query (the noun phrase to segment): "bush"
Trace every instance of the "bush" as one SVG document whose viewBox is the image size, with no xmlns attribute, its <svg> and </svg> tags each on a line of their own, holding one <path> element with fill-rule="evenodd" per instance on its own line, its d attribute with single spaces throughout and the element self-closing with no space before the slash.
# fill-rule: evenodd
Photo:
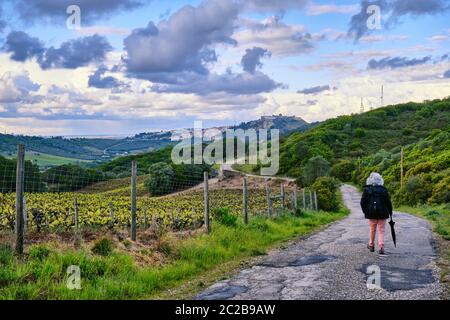
<svg viewBox="0 0 450 320">
<path fill-rule="evenodd" d="M 393 197 L 395 205 L 400 205 L 404 204 L 413 206 L 418 204 L 422 204 L 426 203 L 431 196 L 433 187 L 431 179 L 431 175 L 425 174 L 422 174 L 409 177 L 404 186 L 394 194 L 394 197 Z"/>
<path fill-rule="evenodd" d="M 330 171 L 330 164 L 326 159 L 321 156 L 310 158 L 304 168 L 303 177 L 302 181 L 304 185 L 308 186 L 312 184 L 319 178 L 328 175 Z"/>
<path fill-rule="evenodd" d="M 233 227 L 237 226 L 237 216 L 235 216 L 229 213 L 229 208 L 225 207 L 226 208 L 221 208 L 217 209 L 213 212 L 213 216 L 216 221 L 223 225 Z"/>
<path fill-rule="evenodd" d="M 348 160 L 343 160 L 331 167 L 330 175 L 340 180 L 340 181 L 347 182 L 352 181 L 352 179 L 353 173 L 356 168 L 354 161 Z"/>
<path fill-rule="evenodd" d="M 429 201 L 432 203 L 438 203 L 436 204 L 445 203 L 450 203 L 450 176 L 447 176 L 434 186 L 433 190 L 432 191 L 432 195 Z"/>
<path fill-rule="evenodd" d="M 103 256 L 109 256 L 113 251 L 114 245 L 111 239 L 107 238 L 101 238 L 95 242 L 92 248 L 92 252 L 95 254 Z"/>
<path fill-rule="evenodd" d="M 356 128 L 355 131 L 355 136 L 359 138 L 365 137 L 366 135 L 366 133 L 364 129 L 360 128 Z"/>
<path fill-rule="evenodd" d="M 318 201 L 318 206 L 320 210 L 329 211 L 339 211 L 339 202 L 337 192 L 339 184 L 337 180 L 331 177 L 321 177 L 316 180 L 312 187 L 317 193 Z"/>
<path fill-rule="evenodd" d="M 174 174 L 172 167 L 165 163 L 161 162 L 151 165 L 149 169 L 150 176 L 144 183 L 146 188 L 152 195 L 156 196 L 160 196 L 169 193 L 173 190 Z"/>
</svg>

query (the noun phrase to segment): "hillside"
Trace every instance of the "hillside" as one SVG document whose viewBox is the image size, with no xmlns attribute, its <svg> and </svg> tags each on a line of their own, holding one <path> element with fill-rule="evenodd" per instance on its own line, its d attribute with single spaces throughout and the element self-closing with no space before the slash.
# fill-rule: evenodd
<svg viewBox="0 0 450 320">
<path fill-rule="evenodd" d="M 376 153 L 382 149 L 386 150 L 415 143 L 431 134 L 434 129 L 444 130 L 449 127 L 450 119 L 450 97 L 442 100 L 435 100 L 422 103 L 409 103 L 385 107 L 361 114 L 343 116 L 325 121 L 305 133 L 295 132 L 282 141 L 280 149 L 280 162 L 281 174 L 297 177 L 301 177 L 303 173 L 303 168 L 310 158 L 317 156 L 321 156 L 334 165 L 345 159 L 352 161 Z"/>
<path fill-rule="evenodd" d="M 0 134 L 0 154 L 7 156 L 14 156 L 17 148 L 17 144 L 25 144 L 27 151 L 32 151 L 37 164 L 46 167 L 63 163 L 74 163 L 78 160 L 98 161 L 102 161 L 130 153 L 143 152 L 160 148 L 165 146 L 171 143 L 170 137 L 170 133 L 161 133 L 147 133 L 121 139 L 115 138 L 78 138 L 48 137 L 13 135 Z M 51 157 L 59 157 L 55 160 Z"/>
<path fill-rule="evenodd" d="M 402 189 L 400 186 L 400 168 L 401 148 L 397 147 L 389 151 L 381 150 L 370 156 L 363 158 L 358 164 L 353 177 L 354 181 L 361 185 L 363 185 L 367 176 L 374 171 L 380 172 L 384 177 L 386 186 L 390 189 L 394 191 L 394 199 L 397 204 L 401 204 L 414 205 L 428 203 L 434 204 L 439 203 L 450 203 L 450 129 L 445 130 L 434 130 L 433 133 L 426 138 L 404 148 L 404 185 Z"/>
<path fill-rule="evenodd" d="M 232 129 L 241 129 L 245 130 L 252 129 L 279 129 L 281 135 L 285 135 L 293 132 L 294 131 L 300 131 L 298 132 L 306 131 L 316 124 L 311 124 L 298 117 L 294 117 L 278 115 L 272 116 L 263 116 L 258 120 L 242 123 L 237 126 L 232 127 Z"/>
</svg>

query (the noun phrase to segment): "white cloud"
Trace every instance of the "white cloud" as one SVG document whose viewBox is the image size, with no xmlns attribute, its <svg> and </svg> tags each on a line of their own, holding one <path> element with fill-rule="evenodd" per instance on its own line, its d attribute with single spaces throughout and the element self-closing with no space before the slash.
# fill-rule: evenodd
<svg viewBox="0 0 450 320">
<path fill-rule="evenodd" d="M 288 25 L 281 21 L 279 17 L 273 16 L 261 22 L 250 20 L 243 20 L 242 22 L 246 28 L 235 33 L 233 37 L 238 43 L 240 48 L 260 47 L 269 50 L 275 56 L 293 56 L 310 52 L 314 49 L 314 42 L 321 39 L 322 35 L 309 33 L 303 25 Z"/>
<path fill-rule="evenodd" d="M 431 41 L 439 42 L 441 41 L 445 41 L 449 38 L 448 37 L 447 35 L 436 35 L 429 37 L 428 40 Z"/>
</svg>

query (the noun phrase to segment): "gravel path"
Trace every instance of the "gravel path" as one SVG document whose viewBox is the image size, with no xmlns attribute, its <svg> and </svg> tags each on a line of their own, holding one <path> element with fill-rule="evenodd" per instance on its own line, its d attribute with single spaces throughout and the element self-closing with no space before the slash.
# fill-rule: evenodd
<svg viewBox="0 0 450 320">
<path fill-rule="evenodd" d="M 388 224 L 386 231 L 386 256 L 381 256 L 376 253 L 371 253 L 366 249 L 368 226 L 359 206 L 360 194 L 354 187 L 346 185 L 341 188 L 345 204 L 352 212 L 349 216 L 324 230 L 294 244 L 284 250 L 280 250 L 269 254 L 263 262 L 251 268 L 242 271 L 232 279 L 217 283 L 198 296 L 196 299 L 263 299 L 301 300 L 314 299 L 438 299 L 441 289 L 437 276 L 436 255 L 433 236 L 429 224 L 423 220 L 405 213 L 395 212 L 394 217 L 398 239 L 397 248 L 393 247 Z M 368 289 L 367 280 L 372 273 L 367 271 L 370 265 L 369 270 L 376 270 L 379 266 L 381 287 Z"/>
</svg>

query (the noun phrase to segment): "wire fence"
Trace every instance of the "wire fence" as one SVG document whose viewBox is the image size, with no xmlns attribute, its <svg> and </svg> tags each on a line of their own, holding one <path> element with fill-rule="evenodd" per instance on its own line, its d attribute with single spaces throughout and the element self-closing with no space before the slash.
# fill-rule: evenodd
<svg viewBox="0 0 450 320">
<path fill-rule="evenodd" d="M 317 194 L 311 190 L 297 190 L 294 184 L 283 181 L 241 177 L 233 179 L 234 184 L 228 184 L 226 179 L 219 177 L 217 171 L 210 168 L 206 172 L 204 166 L 173 169 L 162 164 L 151 173 L 139 174 L 140 170 L 135 162 L 131 162 L 130 175 L 119 179 L 112 179 L 110 174 L 92 169 L 81 169 L 76 166 L 60 166 L 41 172 L 24 160 L 19 151 L 18 159 L 0 164 L 0 229 L 23 234 L 78 230 L 87 227 L 129 230 L 132 240 L 136 239 L 136 232 L 157 226 L 176 231 L 203 228 L 210 232 L 215 212 L 222 208 L 228 208 L 230 214 L 241 216 L 246 223 L 254 216 L 276 217 L 285 211 L 298 212 L 303 209 L 317 209 Z"/>
</svg>

